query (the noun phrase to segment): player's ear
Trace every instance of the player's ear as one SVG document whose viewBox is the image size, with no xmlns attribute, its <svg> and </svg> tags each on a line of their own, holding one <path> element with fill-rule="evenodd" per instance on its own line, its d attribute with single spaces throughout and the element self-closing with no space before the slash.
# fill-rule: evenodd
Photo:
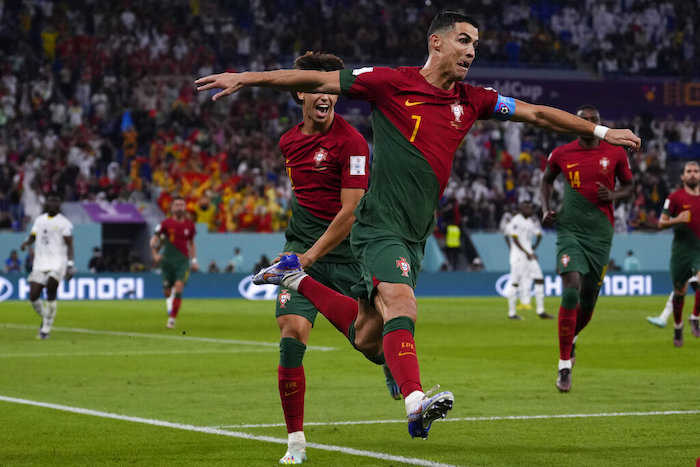
<svg viewBox="0 0 700 467">
<path fill-rule="evenodd" d="M 304 92 L 296 92 L 297 99 L 299 103 L 303 102 L 304 98 Z"/>
<path fill-rule="evenodd" d="M 432 34 L 429 40 L 430 45 L 431 49 L 435 49 L 434 50 L 439 52 L 442 44 L 442 39 L 440 35 L 436 34 Z"/>
</svg>

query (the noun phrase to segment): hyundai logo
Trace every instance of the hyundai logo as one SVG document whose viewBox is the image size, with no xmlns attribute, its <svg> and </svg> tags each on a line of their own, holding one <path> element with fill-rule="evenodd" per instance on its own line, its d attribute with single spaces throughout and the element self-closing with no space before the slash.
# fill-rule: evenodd
<svg viewBox="0 0 700 467">
<path fill-rule="evenodd" d="M 4 301 L 8 299 L 12 296 L 14 290 L 12 282 L 7 279 L 3 277 L 0 277 L 0 302 Z"/>
<path fill-rule="evenodd" d="M 250 300 L 275 300 L 277 296 L 278 286 L 270 284 L 261 285 L 257 285 L 252 282 L 253 275 L 248 275 L 239 282 L 238 287 L 239 293 L 244 297 Z"/>
</svg>

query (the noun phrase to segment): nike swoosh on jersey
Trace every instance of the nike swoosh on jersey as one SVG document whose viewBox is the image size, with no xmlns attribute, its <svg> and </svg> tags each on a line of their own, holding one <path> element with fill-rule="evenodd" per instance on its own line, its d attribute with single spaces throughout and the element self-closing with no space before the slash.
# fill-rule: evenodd
<svg viewBox="0 0 700 467">
<path fill-rule="evenodd" d="M 572 164 L 568 164 L 566 165 L 567 169 L 570 168 L 571 168 L 575 167 L 579 165 L 579 163 L 574 163 Z"/>
<path fill-rule="evenodd" d="M 407 107 L 420 105 L 425 103 L 426 102 L 420 101 L 410 102 L 409 98 L 408 100 L 407 98 L 404 104 L 407 106 Z"/>
</svg>

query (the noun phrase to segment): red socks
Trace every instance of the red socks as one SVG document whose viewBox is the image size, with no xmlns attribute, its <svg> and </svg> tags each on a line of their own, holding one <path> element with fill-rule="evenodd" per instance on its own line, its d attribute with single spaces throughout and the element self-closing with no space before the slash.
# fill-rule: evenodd
<svg viewBox="0 0 700 467">
<path fill-rule="evenodd" d="M 700 287 L 698 287 L 695 292 L 695 298 L 693 314 L 696 317 L 700 315 Z"/>
<path fill-rule="evenodd" d="M 571 351 L 576 328 L 577 309 L 570 309 L 560 306 L 558 318 L 558 330 L 559 340 L 560 360 L 571 360 Z"/>
<path fill-rule="evenodd" d="M 173 299 L 172 309 L 171 312 L 169 316 L 173 318 L 176 318 L 180 308 L 182 300 L 182 298 L 177 296 Z"/>
<path fill-rule="evenodd" d="M 385 334 L 383 338 L 383 345 L 385 358 L 395 380 L 399 386 L 404 399 L 412 392 L 418 390 L 422 390 L 420 379 L 416 348 L 413 335 L 409 330 L 403 329 L 396 329 Z"/>
<path fill-rule="evenodd" d="M 676 325 L 682 324 L 682 314 L 684 303 L 684 295 L 677 295 L 674 293 L 672 301 L 674 321 Z M 697 291 L 696 293 L 696 307 L 697 305 Z"/>
<path fill-rule="evenodd" d="M 341 294 L 318 282 L 310 277 L 306 277 L 301 282 L 299 286 L 299 292 L 307 298 L 328 320 L 332 325 L 347 337 L 350 325 L 356 320 L 358 313 L 358 303 L 353 299 Z"/>
<path fill-rule="evenodd" d="M 305 388 L 305 376 L 303 366 L 292 368 L 285 368 L 278 365 L 278 387 L 286 423 L 288 433 L 303 431 L 304 402 Z"/>
</svg>

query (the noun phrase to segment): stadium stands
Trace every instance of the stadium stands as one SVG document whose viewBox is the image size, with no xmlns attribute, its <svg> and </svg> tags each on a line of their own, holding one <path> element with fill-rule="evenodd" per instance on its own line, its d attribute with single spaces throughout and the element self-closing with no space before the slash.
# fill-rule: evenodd
<svg viewBox="0 0 700 467">
<path fill-rule="evenodd" d="M 298 121 L 300 112 L 288 95 L 263 90 L 245 91 L 223 105 L 211 106 L 207 95 L 194 92 L 192 78 L 225 69 L 272 69 L 288 63 L 301 51 L 320 48 L 339 54 L 348 63 L 418 64 L 423 59 L 426 23 L 447 1 L 363 2 L 363 8 L 347 9 L 347 1 L 308 2 L 260 0 L 250 2 L 149 0 L 140 2 L 4 2 L 0 8 L 0 50 L 4 58 L 0 68 L 0 227 L 23 229 L 40 208 L 43 193 L 56 188 L 66 200 L 105 199 L 151 200 L 167 210 L 168 199 L 176 193 L 186 196 L 191 213 L 215 231 L 277 231 L 284 228 L 291 193 L 277 145 L 278 136 Z M 462 2 L 483 22 L 479 66 L 570 68 L 587 69 L 602 76 L 630 74 L 697 76 L 700 63 L 693 25 L 700 22 L 697 3 L 678 0 L 659 3 L 642 1 L 546 1 L 506 4 L 485 0 Z M 549 150 L 566 139 L 512 123 L 504 125 L 485 122 L 476 125 L 457 154 L 453 175 L 441 205 L 438 230 L 455 221 L 466 229 L 495 229 L 505 209 L 523 198 L 538 198 L 537 186 Z M 630 126 L 643 135 L 645 145 L 632 159 L 639 197 L 619 210 L 623 228 L 645 228 L 655 217 L 669 187 L 666 158 L 700 158 L 700 127 L 694 122 L 629 114 L 627 121 L 609 123 Z M 371 140 L 369 117 L 359 113 L 347 116 Z"/>
</svg>

